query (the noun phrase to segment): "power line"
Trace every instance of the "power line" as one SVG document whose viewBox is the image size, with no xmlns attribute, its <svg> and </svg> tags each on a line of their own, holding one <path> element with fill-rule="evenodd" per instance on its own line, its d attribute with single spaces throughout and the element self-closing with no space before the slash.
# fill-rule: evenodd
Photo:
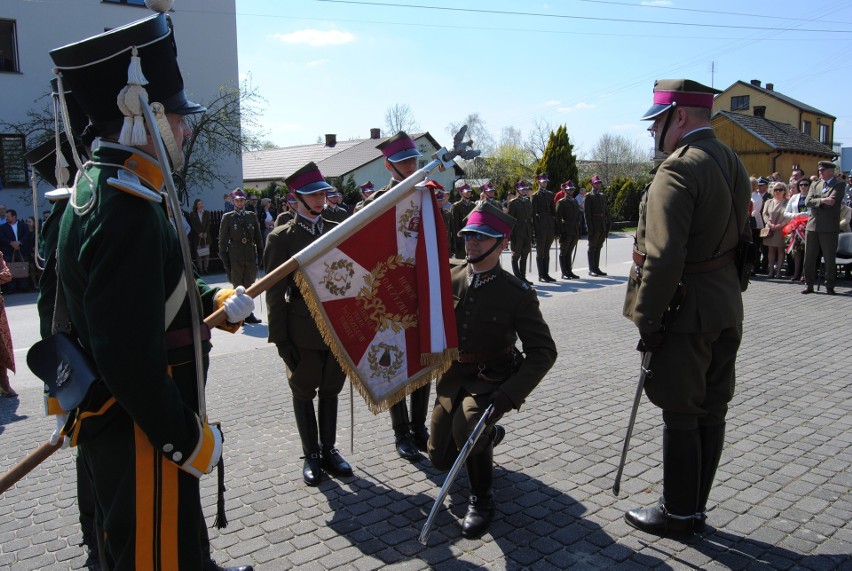
<svg viewBox="0 0 852 571">
<path fill-rule="evenodd" d="M 677 26 L 770 31 L 825 33 L 850 34 L 848 30 L 805 29 L 768 27 L 764 26 L 744 26 L 661 21 L 651 20 L 639 20 L 623 18 L 611 18 L 557 14 L 465 8 L 396 3 L 385 3 L 354 0 L 315 0 L 321 2 L 380 7 L 389 7 L 430 10 L 482 14 L 517 16 L 527 16 L 602 22 L 615 22 L 635 24 L 651 24 Z"/>
</svg>

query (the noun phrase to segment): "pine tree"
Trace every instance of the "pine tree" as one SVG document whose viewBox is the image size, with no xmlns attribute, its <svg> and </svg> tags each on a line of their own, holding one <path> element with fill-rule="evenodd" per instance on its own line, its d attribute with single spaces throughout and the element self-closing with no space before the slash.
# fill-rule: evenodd
<svg viewBox="0 0 852 571">
<path fill-rule="evenodd" d="M 551 183 L 549 188 L 557 193 L 561 184 L 569 180 L 578 182 L 578 171 L 573 146 L 570 142 L 566 126 L 561 124 L 555 132 L 551 132 L 547 145 L 538 166 L 538 173 L 547 173 Z"/>
</svg>

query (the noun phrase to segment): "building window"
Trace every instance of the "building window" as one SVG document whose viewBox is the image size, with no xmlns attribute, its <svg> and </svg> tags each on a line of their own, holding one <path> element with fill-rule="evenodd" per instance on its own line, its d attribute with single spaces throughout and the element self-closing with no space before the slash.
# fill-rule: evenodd
<svg viewBox="0 0 852 571">
<path fill-rule="evenodd" d="M 0 19 L 0 72 L 19 72 L 17 61 L 17 43 L 15 21 L 11 20 L 4 20 Z"/>
<path fill-rule="evenodd" d="M 809 121 L 803 120 L 802 123 L 802 133 L 811 136 L 811 122 Z"/>
<path fill-rule="evenodd" d="M 735 96 L 731 98 L 731 110 L 749 110 L 749 98 L 748 94 L 743 96 Z"/>
<path fill-rule="evenodd" d="M 128 5 L 145 7 L 145 3 L 144 0 L 102 0 L 103 3 L 108 3 Z"/>
<path fill-rule="evenodd" d="M 25 140 L 22 135 L 0 134 L 0 184 L 2 184 L 2 188 L 26 186 L 27 178 L 27 172 L 26 163 L 24 158 L 25 146 Z"/>
<path fill-rule="evenodd" d="M 829 126 L 822 123 L 819 127 L 819 141 L 826 145 L 830 145 L 829 132 Z"/>
</svg>

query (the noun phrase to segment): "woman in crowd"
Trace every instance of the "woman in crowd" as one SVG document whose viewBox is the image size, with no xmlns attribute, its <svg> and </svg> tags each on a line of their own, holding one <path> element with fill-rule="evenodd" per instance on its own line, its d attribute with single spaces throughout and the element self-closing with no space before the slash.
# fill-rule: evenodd
<svg viewBox="0 0 852 571">
<path fill-rule="evenodd" d="M 4 301 L 2 295 L 0 295 L 0 397 L 18 397 L 17 393 L 11 387 L 8 375 L 8 370 L 15 372 L 15 362 L 11 335 L 5 311 Z M 12 280 L 12 275 L 10 270 L 0 255 L 0 285 L 8 283 Z"/>
<path fill-rule="evenodd" d="M 258 220 L 261 226 L 263 242 L 265 243 L 268 233 L 274 228 L 277 215 L 277 211 L 273 208 L 271 198 L 261 198 L 259 210 L 257 213 Z"/>
<path fill-rule="evenodd" d="M 810 180 L 805 177 L 796 181 L 794 186 L 790 187 L 791 195 L 785 208 L 785 219 L 788 223 L 799 215 L 808 212 L 808 208 L 805 201 L 810 185 Z M 794 242 L 789 250 L 789 254 L 792 259 L 793 265 L 793 274 L 790 281 L 795 282 L 803 279 L 802 270 L 802 266 L 804 250 L 804 234 L 794 233 L 787 239 Z"/>
<path fill-rule="evenodd" d="M 762 211 L 762 217 L 764 228 L 768 229 L 769 234 L 763 237 L 763 245 L 768 249 L 768 278 L 780 278 L 784 257 L 784 246 L 783 229 L 786 223 L 785 216 L 787 184 L 781 182 L 775 182 L 772 188 L 772 198 L 764 203 Z"/>
<path fill-rule="evenodd" d="M 211 226 L 210 213 L 205 210 L 205 206 L 203 200 L 199 199 L 195 199 L 191 213 L 189 214 L 190 234 L 189 234 L 192 253 L 195 259 L 197 271 L 201 274 L 208 273 L 210 248 L 210 230 Z"/>
</svg>

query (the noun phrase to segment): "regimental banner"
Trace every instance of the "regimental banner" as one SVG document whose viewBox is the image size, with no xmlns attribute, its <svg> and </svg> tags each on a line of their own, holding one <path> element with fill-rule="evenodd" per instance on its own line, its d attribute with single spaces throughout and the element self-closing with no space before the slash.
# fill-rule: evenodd
<svg viewBox="0 0 852 571">
<path fill-rule="evenodd" d="M 449 272 L 447 235 L 433 192 L 418 188 L 407 194 L 403 193 L 389 209 L 360 229 L 346 234 L 346 222 L 336 229 L 346 239 L 301 264 L 295 280 L 324 338 L 350 379 L 374 414 L 385 410 L 418 388 L 441 375 L 458 356 L 453 301 Z"/>
</svg>

